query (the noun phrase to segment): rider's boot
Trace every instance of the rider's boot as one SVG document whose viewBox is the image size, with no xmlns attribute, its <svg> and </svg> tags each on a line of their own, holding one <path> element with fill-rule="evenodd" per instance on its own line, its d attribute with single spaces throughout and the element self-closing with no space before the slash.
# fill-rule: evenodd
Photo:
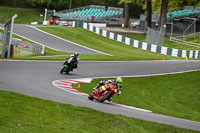
<svg viewBox="0 0 200 133">
<path fill-rule="evenodd" d="M 112 102 L 113 98 L 114 97 L 110 97 L 110 99 L 108 101 Z"/>
</svg>

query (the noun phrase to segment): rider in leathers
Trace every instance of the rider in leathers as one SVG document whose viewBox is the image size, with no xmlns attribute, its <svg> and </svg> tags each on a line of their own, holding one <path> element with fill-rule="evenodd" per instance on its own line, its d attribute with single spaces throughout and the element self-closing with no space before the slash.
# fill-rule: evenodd
<svg viewBox="0 0 200 133">
<path fill-rule="evenodd" d="M 80 53 L 76 52 L 73 54 L 69 56 L 71 57 L 66 58 L 66 62 L 64 63 L 67 63 L 71 65 L 71 70 L 72 72 L 74 68 L 78 68 L 79 56 L 78 58 L 79 54 Z"/>
<path fill-rule="evenodd" d="M 118 89 L 117 95 L 119 96 L 121 94 L 122 88 L 122 79 L 123 78 L 119 77 L 115 80 L 100 81 L 100 83 L 94 88 L 93 92 L 97 92 L 101 86 L 107 86 L 107 84 L 113 83 L 116 89 L 117 87 Z M 112 97 L 110 97 L 109 101 L 112 101 Z M 102 90 L 101 94 L 104 93 L 102 92 L 106 90 Z"/>
</svg>

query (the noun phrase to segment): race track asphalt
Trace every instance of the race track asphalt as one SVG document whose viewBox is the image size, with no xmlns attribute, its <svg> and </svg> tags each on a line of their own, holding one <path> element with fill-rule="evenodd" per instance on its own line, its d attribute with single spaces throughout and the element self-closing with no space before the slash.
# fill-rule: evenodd
<svg viewBox="0 0 200 133">
<path fill-rule="evenodd" d="M 20 24 L 15 24 L 14 27 L 13 32 L 16 34 L 33 41 L 43 45 L 47 46 L 56 50 L 62 51 L 64 52 L 73 53 L 77 51 L 82 54 L 106 54 L 89 48 L 87 48 L 82 46 L 78 44 L 65 40 L 62 39 L 58 37 L 54 36 L 50 34 L 46 34 L 46 33 L 34 27 Z M 4 28 L 2 27 L 5 25 L 1 24 L 0 24 L 0 27 Z"/>
<path fill-rule="evenodd" d="M 72 73 L 68 75 L 59 73 L 63 62 L 49 61 L 10 61 L 0 60 L 0 89 L 10 91 L 21 93 L 27 95 L 41 98 L 63 103 L 70 104 L 77 106 L 86 107 L 105 112 L 115 114 L 119 114 L 127 116 L 160 123 L 177 126 L 178 127 L 190 129 L 200 131 L 200 122 L 196 122 L 167 116 L 151 113 L 136 110 L 118 106 L 112 104 L 100 103 L 93 101 L 89 101 L 86 97 L 80 96 L 66 92 L 57 88 L 52 85 L 52 81 L 60 79 L 73 79 L 93 77 L 121 76 L 133 76 L 155 74 L 168 73 L 185 71 L 196 70 L 200 69 L 200 61 L 143 61 L 121 62 L 80 62 L 78 69 L 73 71 Z"/>
<path fill-rule="evenodd" d="M 130 76 L 138 76 L 155 74 L 170 73 L 183 72 L 181 71 L 200 70 L 200 61 L 142 61 L 120 62 L 80 62 L 77 70 L 74 70 L 74 72 L 68 75 L 64 74 L 61 75 L 59 72 L 62 66 L 63 62 L 49 61 L 12 61 L 0 60 L 0 89 L 10 91 L 16 92 L 31 96 L 63 103 L 75 105 L 75 106 L 86 107 L 105 112 L 115 114 L 119 114 L 144 120 L 156 122 L 199 131 L 200 131 L 200 122 L 196 122 L 162 115 L 158 114 L 144 112 L 111 104 L 99 103 L 94 101 L 90 101 L 85 97 L 69 93 L 59 89 L 52 85 L 52 81 L 63 79 L 73 79 L 84 78 L 97 77 Z M 28 26 L 22 25 L 14 25 L 14 32 L 19 35 L 27 38 L 32 39 L 31 40 L 55 49 L 71 53 L 78 51 L 82 54 L 102 54 L 101 52 L 97 51 L 77 45 L 73 43 L 53 36 L 40 31 L 34 28 Z"/>
</svg>

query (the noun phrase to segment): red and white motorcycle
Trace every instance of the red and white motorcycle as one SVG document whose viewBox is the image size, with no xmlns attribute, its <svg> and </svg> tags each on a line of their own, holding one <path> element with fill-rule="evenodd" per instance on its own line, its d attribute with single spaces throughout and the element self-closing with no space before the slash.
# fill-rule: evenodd
<svg viewBox="0 0 200 133">
<path fill-rule="evenodd" d="M 111 83 L 101 86 L 97 92 L 91 92 L 88 97 L 89 100 L 93 100 L 94 99 L 102 103 L 103 102 L 106 100 L 110 100 L 111 97 L 118 92 L 118 88 L 116 88 L 112 82 Z"/>
</svg>

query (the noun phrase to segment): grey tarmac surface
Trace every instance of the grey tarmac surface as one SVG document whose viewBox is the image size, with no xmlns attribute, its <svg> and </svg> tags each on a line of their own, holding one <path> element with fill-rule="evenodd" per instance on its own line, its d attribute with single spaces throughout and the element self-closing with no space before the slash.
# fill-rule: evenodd
<svg viewBox="0 0 200 133">
<path fill-rule="evenodd" d="M 6 61 L 0 60 L 0 89 L 3 90 L 11 91 L 20 93 L 35 97 L 37 97 L 63 103 L 70 104 L 77 106 L 86 107 L 105 112 L 115 114 L 119 114 L 127 116 L 160 123 L 171 125 L 178 127 L 185 128 L 193 130 L 200 131 L 200 122 L 196 122 L 157 114 L 144 112 L 127 108 L 121 107 L 116 105 L 103 103 L 99 103 L 94 101 L 90 101 L 85 97 L 72 94 L 64 91 L 57 88 L 52 85 L 52 81 L 62 79 L 73 79 L 93 77 L 121 76 L 133 76 L 155 74 L 168 73 L 186 71 L 195 70 L 200 69 L 200 61 L 143 61 L 121 62 L 80 62 L 78 69 L 73 71 L 70 75 L 62 74 L 62 76 L 59 72 L 62 66 L 63 62 L 45 61 Z"/>
<path fill-rule="evenodd" d="M 13 32 L 17 34 L 18 35 L 22 36 L 38 43 L 49 47 L 60 51 L 71 53 L 73 53 L 77 51 L 82 54 L 105 54 L 98 51 L 92 50 L 94 49 L 87 48 L 69 41 L 65 40 L 63 40 L 54 36 L 47 34 L 35 28 L 28 26 L 20 24 L 14 24 L 14 27 Z M 0 27 L 3 27 L 3 24 L 0 24 Z"/>
</svg>

